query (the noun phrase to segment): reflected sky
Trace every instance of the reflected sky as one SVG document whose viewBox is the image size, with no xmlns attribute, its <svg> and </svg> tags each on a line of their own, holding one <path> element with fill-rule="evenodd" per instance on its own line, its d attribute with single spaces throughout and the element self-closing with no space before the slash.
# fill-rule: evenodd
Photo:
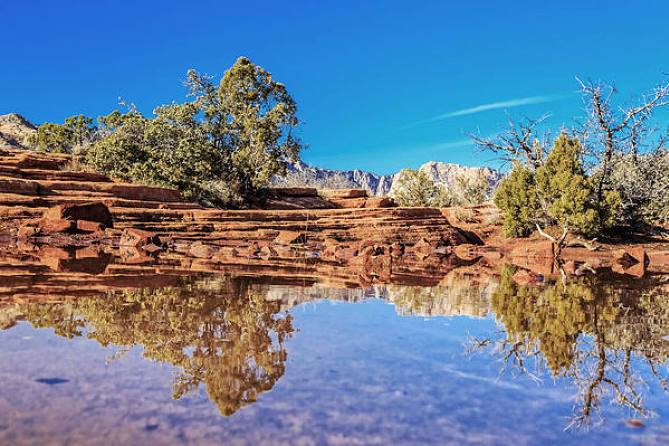
<svg viewBox="0 0 669 446">
<path fill-rule="evenodd" d="M 75 299 L 16 303 L 0 309 L 0 379 L 0 444 L 175 444 L 420 444 L 665 444 L 669 438 L 669 400 L 662 387 L 667 373 L 669 304 L 666 282 L 659 278 L 633 282 L 586 278 L 532 287 L 514 284 L 511 269 L 482 282 L 454 276 L 435 287 L 380 285 L 365 290 L 277 285 L 226 276 L 183 277 L 175 286 L 152 289 L 126 290 Z M 587 417 L 583 416 L 588 387 L 595 381 Z M 642 419 L 643 427 L 631 426 L 630 419 Z M 630 401 L 620 400 L 616 385 Z"/>
</svg>

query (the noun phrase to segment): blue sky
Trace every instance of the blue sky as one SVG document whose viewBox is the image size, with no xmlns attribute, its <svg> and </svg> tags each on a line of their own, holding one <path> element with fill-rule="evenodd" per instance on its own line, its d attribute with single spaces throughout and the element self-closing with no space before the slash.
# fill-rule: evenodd
<svg viewBox="0 0 669 446">
<path fill-rule="evenodd" d="M 188 67 L 219 76 L 241 55 L 247 56 L 285 83 L 298 104 L 302 138 L 309 146 L 303 157 L 308 163 L 331 168 L 359 168 L 385 173 L 435 160 L 475 165 L 491 164 L 490 155 L 476 152 L 466 136 L 470 131 L 490 135 L 504 128 L 507 115 L 516 118 L 552 113 L 550 124 L 558 128 L 579 115 L 581 103 L 575 78 L 612 80 L 620 89 L 620 99 L 627 99 L 652 87 L 669 69 L 669 1 L 456 1 L 222 1 L 25 1 L 0 2 L 2 56 L 3 66 L 0 72 L 0 113 L 19 112 L 35 122 L 62 122 L 66 116 L 81 113 L 96 116 L 114 110 L 120 96 L 148 114 L 156 105 L 186 99 L 182 81 Z"/>
</svg>

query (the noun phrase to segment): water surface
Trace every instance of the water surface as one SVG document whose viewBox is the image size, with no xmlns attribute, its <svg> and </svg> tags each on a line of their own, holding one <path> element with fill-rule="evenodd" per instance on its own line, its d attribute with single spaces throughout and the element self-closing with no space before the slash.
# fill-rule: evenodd
<svg viewBox="0 0 669 446">
<path fill-rule="evenodd" d="M 0 444 L 295 444 L 299 445 L 478 444 L 666 444 L 669 440 L 669 401 L 667 393 L 669 342 L 669 296 L 666 277 L 654 277 L 631 281 L 618 276 L 585 277 L 534 286 L 517 285 L 512 279 L 513 269 L 507 268 L 482 278 L 452 271 L 436 286 L 375 285 L 365 288 L 344 288 L 261 277 L 226 275 L 190 275 L 172 278 L 168 286 L 98 290 L 94 293 L 66 293 L 6 299 L 0 309 Z M 15 293 L 23 290 L 20 280 L 12 285 Z M 42 283 L 31 280 L 31 293 Z"/>
</svg>

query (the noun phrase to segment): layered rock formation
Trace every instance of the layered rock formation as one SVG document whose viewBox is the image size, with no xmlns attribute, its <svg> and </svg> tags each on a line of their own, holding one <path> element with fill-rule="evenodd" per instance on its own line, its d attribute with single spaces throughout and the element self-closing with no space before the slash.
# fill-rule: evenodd
<svg viewBox="0 0 669 446">
<path fill-rule="evenodd" d="M 231 265 L 248 267 L 258 265 L 262 268 L 313 271 L 327 271 L 331 277 L 353 277 L 356 285 L 376 281 L 439 281 L 433 278 L 462 262 L 450 254 L 452 247 L 464 243 L 476 243 L 477 239 L 451 225 L 438 209 L 414 209 L 388 208 L 394 204 L 386 198 L 370 197 L 362 190 L 345 190 L 321 191 L 320 195 L 313 189 L 284 189 L 275 191 L 274 210 L 212 210 L 184 201 L 176 190 L 113 182 L 103 174 L 69 171 L 67 156 L 18 151 L 5 149 L 0 155 L 0 231 L 8 244 L 17 243 L 37 249 L 37 256 L 47 258 L 55 268 L 70 268 L 73 259 L 60 254 L 54 256 L 40 247 L 47 246 L 79 251 L 93 246 L 104 247 L 105 253 L 123 257 L 117 251 L 132 251 L 132 255 L 143 261 L 160 253 L 163 258 L 173 253 L 196 263 L 205 271 L 224 270 Z"/>
</svg>

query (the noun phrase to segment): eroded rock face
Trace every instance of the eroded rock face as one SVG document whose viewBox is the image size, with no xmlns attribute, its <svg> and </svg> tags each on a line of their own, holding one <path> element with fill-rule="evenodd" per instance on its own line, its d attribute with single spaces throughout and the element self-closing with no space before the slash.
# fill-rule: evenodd
<svg viewBox="0 0 669 446">
<path fill-rule="evenodd" d="M 101 202 L 90 202 L 92 203 L 58 205 L 47 210 L 42 218 L 45 220 L 70 220 L 83 221 L 100 224 L 105 228 L 113 228 L 113 217 L 107 206 Z"/>
<path fill-rule="evenodd" d="M 502 240 L 485 231 L 488 226 L 499 227 L 499 220 L 489 205 L 474 207 L 465 215 L 454 209 L 397 208 L 385 197 L 369 197 L 363 190 L 341 190 L 321 192 L 308 188 L 281 189 L 274 192 L 277 204 L 281 199 L 286 207 L 277 209 L 231 210 L 204 209 L 182 199 L 176 190 L 118 183 L 98 174 L 63 171 L 68 159 L 62 155 L 40 154 L 5 149 L 0 155 L 0 242 L 17 239 L 22 243 L 63 248 L 101 246 L 120 249 L 126 262 L 136 264 L 151 262 L 158 253 L 179 253 L 208 271 L 240 264 L 280 265 L 287 269 L 303 268 L 305 262 L 312 262 L 336 275 L 338 268 L 356 272 L 364 283 L 392 280 L 396 277 L 422 277 L 466 263 L 484 260 L 491 264 L 509 263 L 545 277 L 553 277 L 562 273 L 578 275 L 593 269 L 608 268 L 639 277 L 647 272 L 669 272 L 669 253 L 656 249 L 640 254 L 631 249 L 616 257 L 611 249 L 593 252 L 583 248 L 566 248 L 562 251 L 565 262 L 561 270 L 556 265 L 553 246 L 545 240 Z"/>
</svg>

